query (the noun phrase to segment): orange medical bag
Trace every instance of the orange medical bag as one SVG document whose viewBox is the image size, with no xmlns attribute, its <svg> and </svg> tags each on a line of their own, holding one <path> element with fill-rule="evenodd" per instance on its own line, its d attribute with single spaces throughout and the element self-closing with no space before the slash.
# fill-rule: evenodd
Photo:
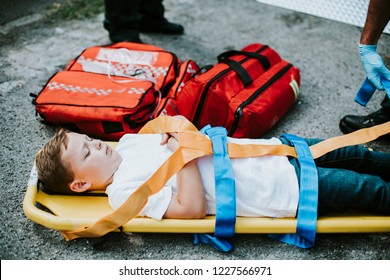
<svg viewBox="0 0 390 280">
<path fill-rule="evenodd" d="M 165 104 L 166 97 L 175 83 L 181 62 L 174 54 L 151 45 L 124 42 L 111 45 L 91 47 L 86 49 L 76 58 L 69 63 L 65 70 L 55 74 L 33 100 L 36 110 L 43 119 L 48 122 L 62 125 L 74 131 L 84 133 L 94 137 L 109 140 L 117 140 L 126 133 L 136 133 L 148 121 L 156 116 L 158 109 L 163 110 L 161 104 Z"/>
</svg>

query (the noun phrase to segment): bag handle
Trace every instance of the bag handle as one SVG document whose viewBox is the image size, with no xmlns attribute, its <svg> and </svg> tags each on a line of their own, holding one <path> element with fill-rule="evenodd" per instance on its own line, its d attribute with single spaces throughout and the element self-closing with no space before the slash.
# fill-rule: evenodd
<svg viewBox="0 0 390 280">
<path fill-rule="evenodd" d="M 234 60 L 226 59 L 225 59 L 220 62 L 226 64 L 236 72 L 242 82 L 244 86 L 245 87 L 252 83 L 253 81 L 249 74 L 242 65 L 238 62 Z"/>
<path fill-rule="evenodd" d="M 243 55 L 247 57 L 254 58 L 258 60 L 262 66 L 264 70 L 266 70 L 270 68 L 270 63 L 268 59 L 264 56 L 256 53 L 250 52 L 231 50 L 220 54 L 217 58 L 219 63 L 224 63 L 226 64 L 235 71 L 240 78 L 245 87 L 252 83 L 253 81 L 249 74 L 243 66 L 238 62 L 229 58 L 234 55 Z"/>
<path fill-rule="evenodd" d="M 263 67 L 264 70 L 268 70 L 269 69 L 271 65 L 267 57 L 263 55 L 253 52 L 240 51 L 236 50 L 230 50 L 220 54 L 217 58 L 219 62 L 223 62 L 223 60 L 227 59 L 234 55 L 241 55 L 245 56 L 259 60 L 259 61 Z"/>
</svg>

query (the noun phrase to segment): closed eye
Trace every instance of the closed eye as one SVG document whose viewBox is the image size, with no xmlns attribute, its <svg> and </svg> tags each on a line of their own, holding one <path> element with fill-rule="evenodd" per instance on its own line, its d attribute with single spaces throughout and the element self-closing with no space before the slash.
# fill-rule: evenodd
<svg viewBox="0 0 390 280">
<path fill-rule="evenodd" d="M 89 145 L 85 143 L 84 146 L 85 147 L 87 152 L 86 153 L 84 157 L 85 160 L 90 154 L 90 152 Z M 85 138 L 87 142 L 91 142 L 94 140 L 91 138 L 87 135 L 85 135 Z"/>
</svg>

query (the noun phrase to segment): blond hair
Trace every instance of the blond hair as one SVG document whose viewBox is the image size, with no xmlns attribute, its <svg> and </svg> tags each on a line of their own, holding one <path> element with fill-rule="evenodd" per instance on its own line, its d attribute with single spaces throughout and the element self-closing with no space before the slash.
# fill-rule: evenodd
<svg viewBox="0 0 390 280">
<path fill-rule="evenodd" d="M 68 164 L 61 159 L 61 151 L 62 146 L 67 147 L 68 141 L 66 129 L 61 128 L 43 147 L 37 154 L 35 158 L 35 162 L 39 180 L 44 191 L 52 193 L 71 194 L 75 193 L 69 188 L 69 184 L 74 180 L 74 174 L 69 164 Z"/>
</svg>

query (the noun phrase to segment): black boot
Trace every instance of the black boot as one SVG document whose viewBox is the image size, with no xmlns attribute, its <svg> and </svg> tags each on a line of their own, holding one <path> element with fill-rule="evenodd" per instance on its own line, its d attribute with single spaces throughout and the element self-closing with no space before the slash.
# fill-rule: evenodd
<svg viewBox="0 0 390 280">
<path fill-rule="evenodd" d="M 106 18 L 104 21 L 104 27 L 109 33 L 109 37 L 112 43 L 123 42 L 129 42 L 142 43 L 142 42 L 139 36 L 139 31 L 138 27 L 134 27 L 118 26 L 114 29 L 114 25 L 110 23 Z"/>
<path fill-rule="evenodd" d="M 164 18 L 156 19 L 152 19 L 144 18 L 140 21 L 139 25 L 141 33 L 142 32 L 146 32 L 159 33 L 176 35 L 184 33 L 184 28 L 182 25 L 175 23 L 170 22 L 166 19 Z"/>
<path fill-rule="evenodd" d="M 339 126 L 340 130 L 344 133 L 350 133 L 357 130 L 364 128 L 366 128 L 385 123 L 385 122 L 390 121 L 390 117 L 385 113 L 383 109 L 379 110 L 366 116 L 348 115 L 344 116 L 340 121 Z"/>
</svg>

